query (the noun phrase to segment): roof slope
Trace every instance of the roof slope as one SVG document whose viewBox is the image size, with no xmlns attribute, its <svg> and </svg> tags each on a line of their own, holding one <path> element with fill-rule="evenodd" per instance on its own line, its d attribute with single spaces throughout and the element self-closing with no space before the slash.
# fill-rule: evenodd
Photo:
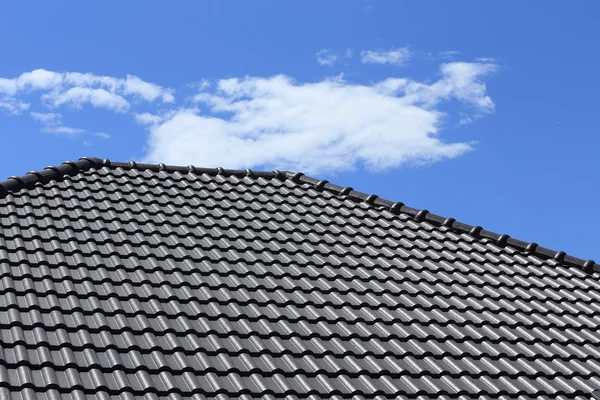
<svg viewBox="0 0 600 400">
<path fill-rule="evenodd" d="M 0 182 L 0 399 L 141 399 L 314 398 L 389 397 L 412 398 L 501 398 L 532 397 L 589 399 L 592 391 L 600 389 L 600 289 L 598 265 L 457 222 L 294 173 L 238 171 L 119 163 L 86 158 Z"/>
</svg>

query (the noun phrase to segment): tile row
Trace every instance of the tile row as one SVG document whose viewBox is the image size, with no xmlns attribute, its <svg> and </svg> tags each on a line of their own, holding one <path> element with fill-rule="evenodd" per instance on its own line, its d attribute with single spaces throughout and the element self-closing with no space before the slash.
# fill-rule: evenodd
<svg viewBox="0 0 600 400">
<path fill-rule="evenodd" d="M 183 396 L 177 393 L 172 393 L 166 396 L 160 396 L 153 393 L 149 393 L 142 395 L 135 395 L 129 392 L 124 392 L 116 394 L 100 391 L 93 393 L 86 393 L 80 390 L 60 392 L 54 388 L 43 392 L 37 392 L 33 389 L 24 389 L 16 392 L 0 386 L 0 398 L 15 400 L 233 400 L 296 400 L 300 399 L 315 400 L 386 400 L 390 398 L 382 395 L 366 397 L 362 395 L 348 396 L 337 395 L 322 397 L 316 395 L 300 396 L 295 395 L 279 396 L 268 395 L 256 396 L 246 394 L 232 397 L 224 394 L 213 396 L 207 396 L 200 394 L 196 394 L 189 396 Z M 565 400 L 590 400 L 589 394 L 550 395 L 528 396 L 523 395 L 519 396 L 499 395 L 494 393 L 487 395 L 476 396 L 462 395 L 441 395 L 436 398 L 440 400 Z M 400 396 L 393 397 L 397 400 L 431 400 L 430 396 L 422 395 Z"/>
<path fill-rule="evenodd" d="M 304 320 L 293 322 L 282 319 L 272 322 L 264 318 L 250 319 L 244 316 L 234 319 L 220 317 L 214 318 L 200 317 L 193 319 L 180 316 L 173 319 L 161 315 L 151 318 L 140 315 L 128 318 L 122 314 L 107 316 L 102 313 L 87 315 L 77 312 L 70 314 L 53 311 L 47 313 L 36 310 L 22 311 L 12 308 L 0 312 L 0 329 L 9 329 L 16 326 L 27 328 L 39 327 L 48 330 L 55 330 L 61 328 L 71 331 L 84 329 L 93 333 L 108 332 L 113 334 L 127 332 L 138 334 L 153 333 L 163 335 L 170 332 L 179 337 L 184 337 L 191 333 L 202 336 L 214 333 L 222 337 L 236 335 L 243 337 L 258 335 L 264 337 L 278 336 L 282 338 L 320 338 L 326 340 L 336 338 L 347 341 L 352 338 L 370 339 L 377 338 L 383 341 L 388 341 L 393 339 L 404 340 L 415 338 L 461 339 L 497 341 L 516 340 L 549 342 L 559 340 L 565 343 L 600 343 L 600 337 L 597 333 L 597 327 L 559 327 L 553 326 L 541 327 L 534 324 L 511 327 L 502 322 L 496 323 L 485 322 L 481 324 L 456 322 L 440 323 L 436 321 L 396 323 L 389 325 L 378 322 L 373 324 L 320 321 L 316 322 Z"/>
<path fill-rule="evenodd" d="M 322 397 L 315 395 L 301 396 L 293 395 L 279 396 L 269 395 L 257 396 L 249 394 L 243 394 L 234 396 L 230 396 L 225 394 L 219 394 L 215 396 L 206 396 L 202 394 L 184 395 L 177 393 L 173 393 L 163 396 L 152 393 L 147 393 L 143 395 L 136 395 L 130 392 L 122 392 L 117 394 L 113 394 L 99 390 L 92 393 L 87 393 L 81 390 L 70 390 L 61 392 L 55 389 L 44 390 L 36 392 L 33 388 L 18 390 L 11 390 L 5 387 L 0 387 L 0 399 L 21 400 L 234 400 L 296 400 L 300 399 L 315 400 L 362 400 L 366 399 L 381 400 L 386 400 L 390 398 L 382 395 L 373 397 L 357 396 L 342 396 L 338 395 Z M 406 400 L 410 399 L 423 400 L 429 400 L 429 397 L 423 396 L 398 396 L 396 400 Z M 444 399 L 474 400 L 467 397 L 445 396 Z M 582 400 L 585 398 L 558 396 L 557 400 L 567 400 L 571 399 Z M 480 400 L 491 400 L 492 398 L 488 396 L 481 396 Z M 532 400 L 531 398 L 519 397 L 519 400 Z M 509 400 L 505 397 L 499 397 L 500 400 Z M 534 400 L 548 400 L 541 397 Z"/>
<path fill-rule="evenodd" d="M 461 246 L 466 251 L 472 249 L 464 243 L 469 243 L 476 249 L 496 253 L 513 253 L 517 251 L 509 248 L 500 248 L 488 242 L 474 242 L 468 240 L 463 236 L 457 236 L 444 227 L 436 231 L 413 225 L 412 221 L 403 221 L 399 216 L 390 223 L 369 220 L 370 224 L 365 223 L 366 216 L 359 212 L 358 217 L 363 217 L 356 226 L 332 212 L 336 219 L 325 216 L 310 216 L 294 213 L 289 210 L 281 212 L 266 205 L 262 206 L 259 212 L 249 214 L 245 212 L 234 216 L 228 214 L 237 212 L 235 208 L 218 205 L 207 206 L 205 202 L 194 206 L 184 203 L 159 207 L 155 205 L 148 207 L 132 207 L 132 204 L 114 204 L 107 200 L 100 201 L 91 199 L 86 209 L 81 203 L 68 207 L 63 203 L 50 207 L 43 205 L 36 210 L 30 205 L 6 207 L 2 220 L 5 227 L 21 226 L 20 221 L 36 221 L 36 226 L 49 217 L 62 220 L 74 220 L 73 230 L 96 226 L 101 230 L 103 225 L 115 220 L 126 226 L 133 223 L 136 229 L 144 230 L 148 225 L 138 226 L 135 220 L 124 220 L 121 213 L 125 211 L 134 214 L 153 214 L 177 218 L 172 228 L 191 226 L 195 227 L 203 223 L 209 226 L 219 226 L 225 229 L 236 227 L 242 229 L 250 225 L 255 230 L 265 230 L 270 232 L 289 231 L 327 233 L 334 236 L 355 238 L 361 236 L 383 240 L 391 237 L 399 239 L 406 238 L 413 239 L 451 241 Z M 86 213 L 87 225 L 78 226 L 77 221 L 70 213 Z M 151 227 L 157 221 L 148 221 Z M 160 226 L 152 230 L 160 230 Z"/>
<path fill-rule="evenodd" d="M 190 317 L 208 313 L 212 315 L 228 314 L 227 308 L 232 308 L 234 313 L 253 317 L 264 315 L 267 319 L 283 317 L 290 320 L 307 318 L 317 320 L 353 320 L 365 322 L 378 321 L 385 323 L 396 321 L 418 319 L 423 312 L 434 312 L 437 319 L 463 321 L 468 318 L 474 322 L 504 318 L 509 324 L 514 321 L 549 323 L 559 326 L 571 323 L 593 326 L 600 323 L 600 306 L 596 300 L 581 299 L 543 302 L 535 299 L 495 299 L 488 297 L 470 297 L 446 295 L 397 293 L 378 296 L 370 292 L 365 297 L 381 304 L 374 306 L 367 303 L 357 307 L 351 304 L 364 300 L 352 291 L 348 294 L 313 292 L 276 288 L 268 291 L 259 285 L 230 287 L 222 284 L 216 285 L 207 283 L 173 286 L 169 285 L 133 284 L 125 280 L 120 283 L 116 278 L 99 282 L 88 280 L 75 280 L 65 274 L 63 280 L 21 278 L 15 279 L 5 275 L 0 278 L 0 308 L 16 307 L 44 310 L 74 310 L 86 313 L 97 311 L 103 311 L 108 313 L 169 315 Z M 177 298 L 172 296 L 174 286 L 191 296 Z M 205 310 L 209 305 L 213 309 Z M 348 298 L 355 300 L 346 302 Z"/>
<path fill-rule="evenodd" d="M 458 271 L 450 272 L 419 269 L 419 264 L 411 261 L 402 266 L 388 267 L 390 280 L 369 276 L 369 272 L 378 273 L 380 269 L 361 267 L 317 265 L 279 264 L 210 262 L 206 260 L 201 262 L 168 260 L 162 261 L 131 259 L 121 259 L 112 266 L 106 266 L 111 259 L 98 256 L 87 257 L 70 266 L 64 257 L 57 265 L 43 260 L 32 265 L 25 260 L 8 260 L 21 254 L 3 252 L 4 257 L 0 263 L 0 279 L 30 280 L 38 282 L 49 280 L 47 291 L 54 285 L 66 280 L 71 284 L 128 284 L 134 286 L 148 285 L 154 287 L 166 285 L 172 288 L 184 288 L 199 289 L 205 287 L 212 290 L 224 289 L 258 291 L 314 294 L 326 298 L 344 298 L 352 296 L 350 304 L 361 304 L 356 296 L 362 296 L 373 304 L 388 303 L 397 308 L 398 300 L 410 307 L 418 306 L 409 298 L 420 296 L 419 303 L 429 305 L 434 298 L 459 301 L 462 305 L 470 302 L 474 308 L 512 309 L 516 306 L 526 312 L 532 307 L 544 312 L 553 308 L 558 312 L 573 305 L 586 305 L 582 310 L 593 311 L 600 300 L 600 294 L 574 278 L 570 284 L 564 279 L 514 278 L 510 285 L 508 277 L 489 275 L 485 276 Z M 10 287 L 14 284 L 6 281 L 5 286 Z M 560 303 L 559 308 L 553 307 L 553 303 Z M 548 308 L 542 303 L 550 303 Z"/>
<path fill-rule="evenodd" d="M 306 218 L 306 215 L 303 215 L 304 219 L 315 221 L 317 220 L 326 221 L 329 215 L 322 210 L 329 210 L 329 214 L 335 216 L 337 221 L 347 224 L 349 220 L 358 222 L 365 228 L 365 222 L 364 218 L 367 217 L 374 219 L 380 219 L 382 214 L 373 210 L 372 207 L 361 210 L 363 219 L 356 219 L 352 214 L 346 215 L 340 215 L 341 212 L 347 212 L 347 210 L 339 209 L 330 209 L 331 204 L 323 203 L 325 204 L 316 206 L 312 204 L 308 207 L 313 207 L 319 213 L 313 216 L 317 218 Z M 181 209 L 181 207 L 188 207 L 182 215 L 193 215 L 199 212 L 206 212 L 206 203 L 213 203 L 213 206 L 208 208 L 213 208 L 215 212 L 219 212 L 222 216 L 224 211 L 235 212 L 235 207 L 222 203 L 226 201 L 217 200 L 208 202 L 207 199 L 202 199 L 190 209 L 188 205 L 189 201 L 186 199 L 184 203 L 179 204 L 170 202 L 166 202 L 162 207 L 155 204 L 151 207 L 141 207 L 142 211 L 152 207 L 158 212 L 173 211 L 173 205 L 177 209 Z M 372 220 L 370 223 L 370 228 L 375 228 L 374 232 L 370 232 L 370 236 L 374 235 L 378 230 L 383 233 L 380 228 L 387 228 L 389 234 L 396 234 L 400 235 L 402 231 L 407 231 L 407 229 L 418 228 L 422 229 L 428 224 L 415 224 L 409 220 L 402 221 L 402 216 L 397 216 L 389 213 L 391 223 L 396 225 L 382 226 L 377 227 Z M 271 200 L 267 205 L 262 205 L 256 209 L 253 209 L 253 213 L 248 214 L 249 219 L 272 217 L 279 211 L 272 202 L 272 197 L 264 197 L 268 200 Z M 90 201 L 80 202 L 71 206 L 76 207 L 111 207 L 110 201 L 105 199 L 101 201 L 97 200 L 92 192 L 89 192 Z M 139 208 L 135 206 L 142 201 L 137 198 L 131 200 L 136 204 L 128 204 L 124 207 L 128 210 Z M 456 235 L 450 231 L 447 231 L 445 236 L 457 239 L 461 238 L 465 241 L 465 235 Z M 294 209 L 291 205 L 286 208 L 285 214 L 290 214 Z M 172 200 L 180 203 L 183 198 L 180 194 Z M 258 201 L 256 196 L 250 199 L 248 204 L 254 204 Z M 353 202 L 346 202 L 342 204 L 346 209 Z M 431 230 L 430 235 L 443 236 Z M 119 201 L 112 206 L 119 206 L 123 199 L 118 199 Z M 290 215 L 282 215 L 283 219 L 289 219 Z M 147 190 L 143 194 L 151 196 Z M 270 209 L 269 212 L 264 212 L 265 208 Z M 382 221 L 375 221 L 381 226 Z M 478 243 L 473 242 L 473 246 L 478 246 Z M 81 191 L 74 191 L 72 192 L 81 194 Z M 339 216 L 343 216 L 347 219 L 340 219 Z M 335 197 L 330 200 L 336 202 Z M 32 201 L 28 197 L 27 202 Z M 65 205 L 64 200 L 61 205 Z M 245 213 L 238 217 L 243 217 Z M 33 210 L 30 206 L 29 211 Z M 118 213 L 123 210 L 117 210 Z M 384 233 L 383 239 L 386 238 Z M 408 217 L 404 216 L 405 220 Z M 333 220 L 328 222 L 335 222 Z M 106 210 L 102 210 L 104 213 Z"/>
<path fill-rule="evenodd" d="M 205 376 L 209 371 L 221 374 L 237 373 L 246 376 L 256 373 L 264 377 L 280 374 L 287 376 L 303 375 L 309 377 L 325 374 L 330 377 L 347 376 L 357 378 L 364 375 L 375 379 L 384 376 L 396 379 L 404 376 L 441 378 L 445 376 L 469 376 L 473 378 L 490 377 L 495 378 L 517 376 L 532 378 L 543 376 L 572 376 L 589 377 L 600 374 L 600 362 L 594 353 L 584 357 L 565 360 L 558 358 L 547 360 L 540 357 L 532 359 L 524 357 L 511 358 L 505 357 L 490 358 L 486 357 L 450 356 L 439 357 L 407 354 L 389 355 L 382 358 L 325 355 L 317 357 L 310 355 L 299 356 L 288 354 L 279 355 L 263 354 L 256 357 L 245 352 L 234 356 L 224 352 L 213 355 L 207 354 L 200 349 L 193 355 L 181 353 L 166 354 L 160 351 L 142 353 L 134 349 L 95 351 L 91 349 L 73 350 L 69 348 L 62 348 L 57 351 L 45 346 L 30 348 L 20 345 L 5 347 L 0 344 L 0 363 L 9 369 L 17 369 L 23 365 L 31 369 L 51 368 L 56 371 L 64 371 L 75 367 L 81 372 L 97 369 L 105 373 L 120 371 L 131 373 L 142 370 L 154 375 L 166 371 L 173 375 L 180 375 L 186 371 Z"/>
<path fill-rule="evenodd" d="M 29 197 L 21 199 L 22 204 L 7 206 L 7 214 L 17 214 L 20 218 L 38 215 L 61 215 L 68 211 L 74 214 L 77 210 L 85 212 L 92 218 L 98 213 L 114 212 L 118 214 L 125 211 L 139 214 L 143 212 L 152 214 L 157 213 L 184 219 L 191 218 L 191 222 L 195 222 L 195 217 L 235 217 L 246 221 L 251 220 L 264 221 L 273 220 L 308 226 L 320 225 L 345 227 L 344 231 L 352 233 L 358 230 L 369 236 L 375 236 L 385 239 L 385 231 L 394 236 L 418 234 L 427 238 L 448 239 L 458 242 L 469 242 L 478 248 L 479 242 L 464 234 L 457 234 L 446 228 L 435 227 L 423 222 L 416 222 L 405 215 L 395 215 L 390 213 L 383 217 L 387 213 L 359 206 L 355 210 L 347 211 L 350 202 L 339 202 L 337 207 L 332 206 L 331 202 L 319 205 L 309 204 L 299 209 L 298 204 L 305 200 L 306 195 L 286 202 L 274 202 L 273 196 L 261 198 L 235 199 L 242 204 L 233 203 L 226 199 L 218 199 L 193 197 L 189 199 L 179 196 L 162 204 L 155 201 L 148 202 L 136 197 L 129 203 L 119 196 L 113 200 L 108 193 L 103 193 L 101 201 L 96 194 L 88 191 L 87 198 L 43 197 L 39 199 Z M 72 192 L 80 196 L 86 189 Z M 146 196 L 154 197 L 145 191 Z M 502 252 L 498 247 L 496 252 Z M 338 201 L 333 197 L 332 202 Z"/>
<path fill-rule="evenodd" d="M 267 377 L 254 373 L 247 376 L 236 373 L 221 374 L 210 372 L 204 374 L 185 372 L 177 376 L 165 371 L 154 375 L 142 370 L 130 373 L 123 371 L 103 372 L 95 368 L 83 373 L 75 368 L 68 368 L 63 371 L 58 371 L 48 367 L 33 369 L 23 365 L 11 370 L 0 363 L 0 385 L 15 390 L 34 388 L 38 391 L 43 389 L 95 391 L 106 391 L 112 394 L 124 391 L 140 394 L 151 393 L 163 396 L 173 392 L 188 396 L 195 393 L 207 395 L 228 394 L 282 395 L 293 394 L 328 396 L 333 395 L 362 395 L 443 394 L 483 394 L 491 392 L 499 394 L 512 394 L 516 395 L 532 393 L 561 394 L 578 392 L 582 394 L 599 385 L 600 381 L 597 375 L 591 374 L 581 376 L 577 374 L 568 375 L 556 374 L 549 376 L 527 377 L 518 374 L 498 377 L 485 376 L 474 378 L 468 375 L 447 375 L 442 378 L 425 376 L 413 377 L 407 374 L 394 379 L 387 376 L 373 378 L 362 374 L 357 380 L 345 375 L 331 377 L 323 373 L 313 377 L 298 374 L 291 378 L 277 373 Z M 519 389 L 525 385 L 529 390 Z"/>
<path fill-rule="evenodd" d="M 9 251 L 19 249 L 33 251 L 41 247 L 48 247 L 50 251 L 62 248 L 68 250 L 70 246 L 77 246 L 88 253 L 101 252 L 105 254 L 117 253 L 123 255 L 133 254 L 128 249 L 120 250 L 124 247 L 133 247 L 142 254 L 146 253 L 144 246 L 148 247 L 167 248 L 172 252 L 186 251 L 191 253 L 200 246 L 205 250 L 218 249 L 222 251 L 230 249 L 277 253 L 284 252 L 291 254 L 299 253 L 308 256 L 315 254 L 326 255 L 335 254 L 341 257 L 348 256 L 373 259 L 378 256 L 391 260 L 395 258 L 419 258 L 442 259 L 450 261 L 501 263 L 511 265 L 518 261 L 505 255 L 495 255 L 490 251 L 485 252 L 474 249 L 465 249 L 455 245 L 449 240 L 444 242 L 431 240 L 427 242 L 418 240 L 409 241 L 404 239 L 395 240 L 388 238 L 386 242 L 374 242 L 367 237 L 363 239 L 349 237 L 343 240 L 330 237 L 326 240 L 324 235 L 298 235 L 284 231 L 274 234 L 261 233 L 249 230 L 249 225 L 239 228 L 228 228 L 228 232 L 218 227 L 208 227 L 204 224 L 193 227 L 194 236 L 190 235 L 184 239 L 175 237 L 166 238 L 156 235 L 145 236 L 139 235 L 132 240 L 126 236 L 106 237 L 110 235 L 106 229 L 95 237 L 72 236 L 69 240 L 62 240 L 57 237 L 42 240 L 34 237 L 30 239 L 11 232 L 11 240 L 7 240 L 5 245 Z"/>
<path fill-rule="evenodd" d="M 0 246 L 0 263 L 62 266 L 102 266 L 113 269 L 120 266 L 131 268 L 142 266 L 149 269 L 164 266 L 164 270 L 199 271 L 211 272 L 214 266 L 226 273 L 234 271 L 244 275 L 245 269 L 262 268 L 267 272 L 273 268 L 279 269 L 276 273 L 291 276 L 321 277 L 332 279 L 389 281 L 401 284 L 408 282 L 418 283 L 427 282 L 479 287 L 556 288 L 578 288 L 588 290 L 590 286 L 595 287 L 598 283 L 591 283 L 593 275 L 583 279 L 539 278 L 533 274 L 523 277 L 513 272 L 512 283 L 506 284 L 512 279 L 493 264 L 485 263 L 439 260 L 395 257 L 390 259 L 383 257 L 357 257 L 332 253 L 328 255 L 318 253 L 254 251 L 250 249 L 236 248 L 221 249 L 216 247 L 205 249 L 199 246 L 189 250 L 179 247 L 170 248 L 164 245 L 156 248 L 143 244 L 134 247 L 127 244 L 120 246 L 90 246 L 87 253 L 82 251 L 87 250 L 72 242 L 50 248 L 31 242 L 31 249 L 27 251 L 22 247 L 11 251 L 4 246 Z"/>
<path fill-rule="evenodd" d="M 494 360 L 504 358 L 515 360 L 522 358 L 533 360 L 542 359 L 548 361 L 558 359 L 566 361 L 574 359 L 586 360 L 591 356 L 598 357 L 600 341 L 589 338 L 563 340 L 560 336 L 533 339 L 508 337 L 494 338 L 465 336 L 457 337 L 428 334 L 414 335 L 398 338 L 327 337 L 323 338 L 317 336 L 264 334 L 240 334 L 236 332 L 226 334 L 191 332 L 181 336 L 171 332 L 163 333 L 101 330 L 91 331 L 85 328 L 67 330 L 60 327 L 46 328 L 7 324 L 0 334 L 0 342 L 3 347 L 10 348 L 21 345 L 29 349 L 45 346 L 54 351 L 66 348 L 76 351 L 88 349 L 98 352 L 114 349 L 119 352 L 136 351 L 146 354 L 156 351 L 166 354 L 182 353 L 188 355 L 194 355 L 200 351 L 212 355 L 224 353 L 231 355 L 247 354 L 252 356 L 271 355 L 311 355 L 315 357 L 334 356 L 352 356 L 358 358 L 372 357 L 378 359 L 399 354 L 411 355 L 416 358 L 425 356 L 439 358 L 462 355 L 476 359 L 487 357 Z"/>
<path fill-rule="evenodd" d="M 44 241 L 13 236 L 10 240 L 4 240 L 4 258 L 8 258 L 15 252 L 45 252 L 44 256 L 50 258 L 78 254 L 78 250 L 88 254 L 106 257 L 137 258 L 145 259 L 154 255 L 165 258 L 190 259 L 198 261 L 212 255 L 216 255 L 222 259 L 236 260 L 266 258 L 285 263 L 295 260 L 306 263 L 339 263 L 349 265 L 362 265 L 375 268 L 385 276 L 398 267 L 406 269 L 406 264 L 412 262 L 421 264 L 428 273 L 456 273 L 473 274 L 485 277 L 490 275 L 508 281 L 510 277 L 539 278 L 533 282 L 552 282 L 552 278 L 556 279 L 559 272 L 564 276 L 560 284 L 567 285 L 577 284 L 598 286 L 591 276 L 583 274 L 574 276 L 575 280 L 571 284 L 566 278 L 573 278 L 568 269 L 551 267 L 530 267 L 526 268 L 517 266 L 518 260 L 507 258 L 503 261 L 486 259 L 487 253 L 451 253 L 446 250 L 435 254 L 433 247 L 423 252 L 414 250 L 407 253 L 401 247 L 384 250 L 392 253 L 379 252 L 378 248 L 370 248 L 371 254 L 363 254 L 360 248 L 351 246 L 344 250 L 337 245 L 326 249 L 323 244 L 312 246 L 307 242 L 301 245 L 289 243 L 285 246 L 281 247 L 262 239 L 246 240 L 239 237 L 235 239 L 225 236 L 210 237 L 211 233 L 203 228 L 196 232 L 197 238 L 190 235 L 179 244 L 174 236 L 158 244 L 158 238 L 154 237 L 155 244 L 146 241 L 143 235 L 137 235 L 136 242 L 126 240 L 123 234 L 110 240 L 105 239 L 110 235 L 107 231 L 98 234 L 98 241 L 93 237 L 65 242 L 54 239 L 50 241 Z M 241 254 L 237 258 L 233 258 L 235 254 Z M 17 261 L 13 255 L 11 262 Z M 167 243 L 178 243 L 171 246 Z M 439 254 L 446 255 L 441 259 Z"/>
<path fill-rule="evenodd" d="M 118 290 L 100 298 L 95 287 L 87 285 L 76 286 L 65 296 L 47 295 L 55 290 L 41 282 L 37 288 L 26 285 L 14 285 L 8 290 L 5 277 L 0 282 L 0 293 L 4 294 L 0 300 L 0 315 L 14 311 L 36 314 L 59 314 L 66 320 L 80 315 L 84 318 L 96 318 L 97 313 L 112 318 L 122 318 L 145 321 L 144 325 L 155 325 L 151 322 L 160 317 L 173 322 L 177 320 L 193 324 L 202 319 L 214 320 L 225 319 L 231 322 L 243 320 L 260 323 L 329 324 L 346 324 L 368 332 L 375 331 L 374 327 L 388 327 L 418 323 L 425 325 L 437 324 L 441 326 L 451 325 L 475 327 L 558 329 L 596 329 L 600 324 L 600 312 L 556 312 L 532 313 L 484 310 L 476 310 L 464 307 L 429 307 L 418 304 L 414 307 L 404 306 L 396 308 L 386 306 L 370 309 L 366 307 L 358 308 L 344 306 L 336 307 L 326 303 L 318 304 L 313 302 L 316 296 L 308 297 L 306 302 L 299 300 L 293 302 L 282 291 L 278 297 L 260 290 L 256 292 L 261 298 L 257 300 L 250 292 L 243 290 L 227 292 L 223 288 L 213 292 L 201 289 L 198 294 L 187 290 L 188 297 L 185 303 L 167 297 L 162 299 L 147 287 L 141 287 L 138 292 L 121 295 Z M 86 295 L 76 295 L 86 289 Z"/>
</svg>

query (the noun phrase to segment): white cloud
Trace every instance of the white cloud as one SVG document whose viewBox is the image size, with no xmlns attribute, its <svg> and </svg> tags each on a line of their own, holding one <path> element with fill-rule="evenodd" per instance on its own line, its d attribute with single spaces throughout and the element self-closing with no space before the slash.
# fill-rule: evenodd
<svg viewBox="0 0 600 400">
<path fill-rule="evenodd" d="M 36 120 L 40 122 L 45 125 L 51 125 L 60 124 L 62 119 L 62 115 L 59 113 L 47 113 L 31 112 L 30 115 Z"/>
<path fill-rule="evenodd" d="M 102 132 L 96 132 L 95 135 L 104 139 L 110 139 L 110 135 L 106 133 Z"/>
<path fill-rule="evenodd" d="M 456 62 L 452 63 L 442 64 L 441 69 L 442 78 L 436 82 L 429 85 L 412 81 L 405 79 L 389 78 L 377 84 L 381 90 L 391 95 L 400 93 L 404 95 L 402 99 L 408 103 L 430 108 L 435 106 L 441 102 L 454 98 L 468 105 L 477 112 L 482 114 L 491 112 L 494 108 L 494 104 L 490 97 L 486 95 L 486 85 L 481 82 L 480 78 L 497 71 L 498 66 L 494 64 Z"/>
<path fill-rule="evenodd" d="M 4 97 L 0 97 L 0 109 L 3 109 L 7 111 L 9 115 L 17 115 L 30 108 L 30 103 L 26 103 L 14 98 L 9 96 Z"/>
<path fill-rule="evenodd" d="M 444 94 L 444 99 L 454 96 L 459 100 L 472 106 L 481 113 L 491 112 L 494 108 L 494 104 L 490 97 L 485 95 L 486 91 L 486 85 L 479 81 L 481 77 L 497 71 L 499 67 L 495 64 L 487 63 L 477 63 L 455 62 L 442 65 L 441 69 L 443 78 L 438 85 L 440 92 Z"/>
<path fill-rule="evenodd" d="M 160 97 L 163 103 L 172 103 L 175 99 L 170 90 L 164 89 L 155 84 L 143 81 L 139 78 L 131 75 L 127 75 L 127 79 L 123 82 L 124 88 L 124 93 L 138 95 L 143 99 L 148 101 L 152 101 Z"/>
<path fill-rule="evenodd" d="M 0 77 L 0 93 L 11 95 L 12 95 L 16 94 L 17 90 L 17 88 L 16 81 L 14 80 L 3 78 Z"/>
<path fill-rule="evenodd" d="M 58 126 L 54 127 L 50 126 L 45 127 L 40 130 L 45 133 L 64 134 L 68 136 L 75 136 L 85 132 L 87 132 L 83 129 L 75 128 L 63 126 Z"/>
<path fill-rule="evenodd" d="M 163 88 L 158 85 L 141 80 L 138 76 L 127 75 L 125 80 L 106 76 L 98 76 L 88 73 L 83 74 L 75 72 L 65 73 L 65 82 L 76 87 L 96 87 L 103 88 L 112 93 L 119 93 L 123 95 L 132 95 L 147 101 L 153 101 L 159 98 L 166 103 L 170 103 L 175 100 L 172 94 L 173 90 L 169 89 Z"/>
<path fill-rule="evenodd" d="M 143 125 L 149 125 L 156 124 L 162 121 L 162 119 L 160 116 L 154 115 L 150 113 L 141 113 L 139 114 L 135 114 L 134 117 L 137 123 Z"/>
<path fill-rule="evenodd" d="M 94 89 L 86 87 L 74 87 L 62 92 L 54 91 L 44 94 L 41 99 L 54 108 L 65 104 L 70 105 L 76 108 L 81 108 L 83 104 L 88 103 L 97 108 L 105 108 L 119 112 L 125 112 L 130 108 L 130 103 L 121 96 L 113 92 L 110 92 L 104 89 Z"/>
<path fill-rule="evenodd" d="M 42 69 L 38 69 L 33 71 L 24 73 L 16 79 L 17 90 L 46 90 L 51 89 L 61 84 L 62 80 L 62 74 Z"/>
<path fill-rule="evenodd" d="M 476 118 L 468 115 L 462 115 L 460 119 L 458 125 L 464 125 L 472 123 L 474 120 Z"/>
<path fill-rule="evenodd" d="M 443 59 L 452 59 L 459 54 L 460 54 L 460 52 L 451 50 L 452 51 L 444 51 L 439 53 L 440 57 Z"/>
<path fill-rule="evenodd" d="M 371 85 L 351 84 L 339 77 L 313 83 L 299 83 L 286 76 L 233 78 L 220 80 L 214 93 L 199 93 L 194 99 L 209 109 L 209 114 L 203 114 L 198 110 L 177 110 L 162 117 L 135 117 L 140 121 L 148 121 L 150 133 L 148 148 L 144 161 L 186 165 L 225 166 L 232 168 L 273 168 L 295 170 L 306 172 L 353 170 L 362 162 L 368 170 L 382 170 L 405 164 L 429 163 L 458 156 L 472 149 L 472 144 L 463 142 L 447 143 L 438 136 L 446 114 L 435 107 L 444 101 L 457 100 L 480 116 L 493 110 L 494 104 L 485 92 L 486 88 L 481 79 L 497 69 L 494 64 L 460 63 L 442 64 L 440 79 L 432 84 L 419 83 L 409 79 L 390 78 Z"/>
<path fill-rule="evenodd" d="M 476 61 L 482 63 L 495 63 L 496 61 L 496 59 L 495 58 L 487 57 L 479 57 L 481 58 L 476 58 Z"/>
<path fill-rule="evenodd" d="M 412 54 L 407 47 L 402 48 L 398 48 L 387 51 L 381 50 L 370 50 L 361 52 L 361 62 L 365 64 L 391 64 L 401 66 L 405 64 Z"/>
<path fill-rule="evenodd" d="M 195 89 L 199 91 L 201 91 L 209 88 L 211 85 L 210 81 L 206 79 L 202 79 L 201 81 L 188 83 L 185 86 L 191 89 Z"/>
<path fill-rule="evenodd" d="M 89 73 L 70 72 L 62 73 L 37 69 L 30 72 L 26 72 L 15 78 L 0 78 L 0 95 L 3 94 L 14 100 L 11 103 L 2 98 L 0 107 L 7 109 L 12 112 L 19 108 L 15 102 L 18 95 L 35 91 L 41 91 L 43 100 L 50 106 L 56 107 L 65 104 L 79 108 L 88 102 L 93 106 L 107 108 L 119 112 L 124 112 L 129 109 L 131 100 L 140 100 L 150 102 L 158 100 L 164 103 L 170 103 L 174 102 L 173 90 L 143 80 L 136 76 L 127 75 L 125 79 L 106 76 L 100 76 Z"/>
<path fill-rule="evenodd" d="M 349 58 L 353 57 L 354 53 L 354 50 L 350 48 L 347 48 L 345 52 L 345 56 L 348 58 Z"/>
<path fill-rule="evenodd" d="M 60 85 L 62 81 L 62 77 L 61 74 L 41 69 L 38 69 L 34 71 L 22 73 L 19 77 L 11 79 L 3 78 L 0 77 L 0 93 L 6 94 L 12 96 L 16 95 L 19 91 L 34 90 L 47 90 Z"/>
<path fill-rule="evenodd" d="M 319 64 L 325 66 L 331 66 L 336 62 L 337 58 L 337 57 L 331 50 L 327 49 L 323 49 L 316 53 L 315 55 Z"/>
<path fill-rule="evenodd" d="M 47 113 L 31 112 L 30 114 L 32 118 L 40 122 L 44 125 L 41 130 L 41 132 L 55 134 L 70 136 L 75 136 L 85 132 L 84 129 L 62 126 L 62 115 L 59 113 Z"/>
</svg>

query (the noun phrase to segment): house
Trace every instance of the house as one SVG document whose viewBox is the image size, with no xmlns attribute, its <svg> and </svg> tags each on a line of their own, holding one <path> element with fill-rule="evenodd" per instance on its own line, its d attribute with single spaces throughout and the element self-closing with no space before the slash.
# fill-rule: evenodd
<svg viewBox="0 0 600 400">
<path fill-rule="evenodd" d="M 114 162 L 93 158 L 86 158 L 0 181 L 0 399 L 313 399 L 388 398 L 411 399 L 520 399 L 533 398 L 588 399 L 600 388 L 600 265 L 436 215 L 296 173 L 282 171 L 262 172 Z"/>
</svg>

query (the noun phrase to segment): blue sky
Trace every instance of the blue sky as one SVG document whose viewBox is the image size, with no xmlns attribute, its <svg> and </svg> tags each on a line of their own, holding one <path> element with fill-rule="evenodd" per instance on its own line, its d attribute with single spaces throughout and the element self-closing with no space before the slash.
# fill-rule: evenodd
<svg viewBox="0 0 600 400">
<path fill-rule="evenodd" d="M 598 241 L 600 180 L 598 157 L 600 121 L 598 113 L 600 81 L 596 76 L 600 57 L 597 51 L 599 4 L 591 1 L 421 2 L 372 1 L 326 2 L 143 2 L 70 2 L 4 3 L 0 20 L 0 129 L 3 135 L 0 175 L 6 177 L 88 155 L 120 161 L 138 160 L 210 167 L 299 170 L 313 176 L 468 223 L 580 257 L 600 261 Z"/>
</svg>

